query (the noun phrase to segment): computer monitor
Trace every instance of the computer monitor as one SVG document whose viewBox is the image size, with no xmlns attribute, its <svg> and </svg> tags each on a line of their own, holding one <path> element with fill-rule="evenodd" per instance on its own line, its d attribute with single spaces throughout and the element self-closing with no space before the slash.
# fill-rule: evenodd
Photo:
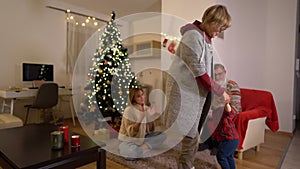
<svg viewBox="0 0 300 169">
<path fill-rule="evenodd" d="M 49 81 L 53 81 L 54 79 L 54 65 L 50 64 L 46 64 L 30 63 L 22 63 L 22 79 L 24 82 L 29 81 L 40 80 Z"/>
</svg>

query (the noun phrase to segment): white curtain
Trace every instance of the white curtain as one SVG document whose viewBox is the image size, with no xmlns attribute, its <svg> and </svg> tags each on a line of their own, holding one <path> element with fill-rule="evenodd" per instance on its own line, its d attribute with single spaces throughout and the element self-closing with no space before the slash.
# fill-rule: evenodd
<svg viewBox="0 0 300 169">
<path fill-rule="evenodd" d="M 73 74 L 74 68 L 78 57 L 82 48 L 88 39 L 89 39 L 100 27 L 107 23 L 101 22 L 100 22 L 90 17 L 84 17 L 77 15 L 72 14 L 68 14 L 67 19 L 67 68 L 67 72 L 71 75 Z M 97 22 L 96 26 L 95 22 Z"/>
</svg>

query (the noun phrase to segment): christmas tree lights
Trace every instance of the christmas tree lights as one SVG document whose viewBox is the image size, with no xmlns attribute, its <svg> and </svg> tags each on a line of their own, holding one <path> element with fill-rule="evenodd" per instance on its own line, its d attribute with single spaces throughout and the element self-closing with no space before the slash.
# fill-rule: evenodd
<svg viewBox="0 0 300 169">
<path fill-rule="evenodd" d="M 99 40 L 100 40 L 99 47 L 94 54 L 92 67 L 90 68 L 90 72 L 88 75 L 88 85 L 86 86 L 86 90 L 87 102 L 82 105 L 82 107 L 87 107 L 87 109 L 83 110 L 85 115 L 86 121 L 88 123 L 95 121 L 96 123 L 95 129 L 97 129 L 97 123 L 104 117 L 110 116 L 111 117 L 120 116 L 123 112 L 127 105 L 127 100 L 130 88 L 134 88 L 137 87 L 137 81 L 135 76 L 131 71 L 130 64 L 128 56 L 127 49 L 123 47 L 122 43 L 122 39 L 120 37 L 120 32 L 115 21 L 115 14 L 113 11 L 112 17 L 105 28 Z M 97 114 L 97 106 L 101 112 Z"/>
</svg>

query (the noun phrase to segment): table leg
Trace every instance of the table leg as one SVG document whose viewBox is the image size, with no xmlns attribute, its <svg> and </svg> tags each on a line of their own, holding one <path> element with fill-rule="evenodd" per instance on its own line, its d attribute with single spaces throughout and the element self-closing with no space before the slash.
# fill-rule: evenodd
<svg viewBox="0 0 300 169">
<path fill-rule="evenodd" d="M 105 150 L 101 148 L 99 148 L 98 151 L 97 167 L 97 169 L 106 169 L 106 150 Z"/>
<path fill-rule="evenodd" d="M 3 113 L 4 112 L 5 104 L 5 99 L 3 99 L 1 112 Z"/>
<path fill-rule="evenodd" d="M 5 99 L 3 99 L 2 108 L 2 112 L 3 114 L 6 104 Z"/>
<path fill-rule="evenodd" d="M 2 107 L 1 111 L 2 113 L 5 112 L 5 108 L 8 107 L 10 108 L 10 114 L 13 114 L 13 107 L 14 103 L 14 99 L 15 98 L 11 99 L 11 102 L 9 106 L 6 102 L 6 99 L 3 99 Z"/>
<path fill-rule="evenodd" d="M 70 98 L 69 102 L 70 106 L 70 110 L 72 115 L 73 125 L 73 126 L 77 125 L 75 123 L 74 110 L 73 103 L 73 99 L 71 95 Z"/>
<path fill-rule="evenodd" d="M 16 99 L 11 99 L 10 110 L 10 114 L 13 115 L 14 101 Z"/>
</svg>

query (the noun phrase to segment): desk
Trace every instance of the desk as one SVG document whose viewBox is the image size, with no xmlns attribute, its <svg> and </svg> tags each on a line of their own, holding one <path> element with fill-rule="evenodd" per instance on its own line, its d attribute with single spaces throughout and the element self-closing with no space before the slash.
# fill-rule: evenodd
<svg viewBox="0 0 300 169">
<path fill-rule="evenodd" d="M 5 104 L 6 106 L 5 100 L 10 99 L 10 114 L 12 114 L 13 116 L 14 102 L 16 99 L 27 98 L 32 98 L 36 96 L 38 89 L 32 89 L 24 88 L 26 89 L 18 90 L 0 90 L 0 97 L 4 99 L 3 102 L 2 113 L 4 109 Z M 75 127 L 75 121 L 73 103 L 72 94 L 72 90 L 63 88 L 59 88 L 59 96 L 70 96 L 70 101 L 69 99 L 70 104 L 70 108 L 72 116 L 73 124 Z"/>
<path fill-rule="evenodd" d="M 70 143 L 64 144 L 64 148 L 60 150 L 52 150 L 51 148 L 50 133 L 53 131 L 58 130 L 58 127 L 50 124 L 30 124 L 25 126 L 0 130 L 0 136 L 1 140 L 0 145 L 0 164 L 3 169 L 24 169 L 51 168 L 72 169 L 88 164 L 92 162 L 97 161 L 97 169 L 106 169 L 106 151 L 102 147 L 106 145 L 102 143 L 95 144 L 89 137 L 81 135 L 80 138 L 80 147 L 76 148 L 71 148 Z"/>
</svg>

